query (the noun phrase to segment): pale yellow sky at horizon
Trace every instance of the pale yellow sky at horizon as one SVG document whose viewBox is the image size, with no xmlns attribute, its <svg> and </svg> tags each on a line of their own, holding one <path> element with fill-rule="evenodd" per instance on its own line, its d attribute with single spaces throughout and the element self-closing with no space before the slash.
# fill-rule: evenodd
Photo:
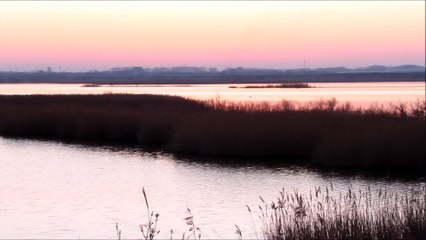
<svg viewBox="0 0 426 240">
<path fill-rule="evenodd" d="M 373 64 L 395 65 L 402 64 L 425 64 L 425 1 L 368 1 L 350 2 L 274 1 L 204 2 L 162 1 L 158 2 L 138 1 L 119 2 L 115 1 L 99 2 L 84 2 L 80 1 L 40 2 L 34 1 L 24 2 L 0 1 L 0 69 L 30 68 L 35 69 L 50 66 L 73 70 L 103 69 L 116 66 L 165 66 L 188 65 L 230 67 L 234 66 L 287 68 L 300 67 L 303 61 L 307 61 L 310 67 L 341 66 L 355 67 Z"/>
</svg>

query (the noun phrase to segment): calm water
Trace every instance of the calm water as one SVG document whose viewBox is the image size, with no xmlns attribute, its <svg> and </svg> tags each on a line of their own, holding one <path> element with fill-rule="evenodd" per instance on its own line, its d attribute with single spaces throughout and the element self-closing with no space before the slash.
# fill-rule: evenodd
<svg viewBox="0 0 426 240">
<path fill-rule="evenodd" d="M 390 103 L 407 102 L 407 103 L 425 99 L 425 82 L 372 82 L 370 83 L 314 83 L 310 84 L 313 88 L 296 89 L 270 88 L 251 89 L 241 88 L 228 88 L 232 86 L 242 87 L 254 84 L 216 84 L 172 85 L 105 85 L 101 87 L 84 87 L 80 84 L 0 84 L 0 94 L 93 94 L 116 93 L 143 94 L 161 94 L 182 96 L 197 99 L 210 99 L 218 97 L 223 100 L 236 101 L 265 101 L 274 102 L 284 99 L 302 102 L 334 98 L 341 102 L 349 101 L 358 106 L 367 107 L 374 103 L 383 104 L 386 106 Z"/>
<path fill-rule="evenodd" d="M 345 191 L 350 184 L 356 188 L 383 188 L 403 192 L 414 186 L 425 185 L 424 179 L 414 180 L 396 180 L 342 176 L 322 173 L 295 167 L 268 168 L 257 166 L 223 166 L 190 162 L 162 153 L 149 153 L 134 149 L 83 146 L 41 141 L 13 140 L 0 137 L 0 238 L 115 238 L 115 222 L 119 223 L 124 238 L 141 238 L 138 225 L 146 222 L 146 211 L 141 190 L 142 185 L 146 189 L 152 209 L 160 213 L 159 227 L 162 231 L 159 237 L 168 238 L 170 229 L 174 229 L 176 239 L 187 229 L 184 220 L 186 208 L 190 208 L 195 216 L 195 223 L 200 227 L 204 238 L 235 238 L 235 223 L 241 228 L 245 238 L 255 238 L 254 231 L 261 232 L 259 222 L 253 227 L 251 217 L 246 208 L 246 204 L 254 208 L 261 202 L 257 196 L 261 196 L 268 202 L 276 198 L 283 187 L 307 193 L 315 186 L 325 186 L 333 182 L 336 191 Z M 384 82 L 380 83 L 314 83 L 313 88 L 299 89 L 258 89 L 228 88 L 234 86 L 242 87 L 250 84 L 192 85 L 131 85 L 92 87 L 84 87 L 80 84 L 0 84 L 0 94 L 95 94 L 114 93 L 175 95 L 198 99 L 208 99 L 217 98 L 232 101 L 279 101 L 283 99 L 305 102 L 334 97 L 341 102 L 350 101 L 355 105 L 366 107 L 373 103 L 384 104 L 403 102 L 412 102 L 425 99 L 425 82 Z M 258 215 L 252 215 L 256 221 Z"/>
<path fill-rule="evenodd" d="M 268 168 L 257 166 L 222 166 L 185 161 L 163 153 L 149 153 L 134 149 L 120 149 L 104 147 L 93 147 L 32 140 L 13 140 L 0 137 L 0 238 L 115 238 L 115 223 L 118 222 L 125 238 L 141 238 L 138 225 L 146 222 L 146 211 L 141 191 L 143 185 L 146 189 L 151 207 L 160 213 L 159 227 L 162 231 L 159 237 L 169 238 L 169 229 L 174 229 L 176 239 L 186 228 L 184 220 L 186 208 L 190 208 L 195 216 L 195 222 L 201 229 L 204 238 L 235 238 L 234 223 L 241 227 L 245 238 L 255 238 L 254 229 L 260 230 L 261 225 L 257 221 L 257 214 L 253 216 L 256 222 L 255 228 L 245 205 L 247 204 L 254 209 L 260 202 L 258 196 L 262 196 L 267 202 L 273 201 L 283 187 L 307 193 L 315 186 L 328 186 L 332 181 L 336 191 L 344 191 L 350 184 L 356 188 L 364 188 L 369 185 L 373 189 L 383 187 L 395 192 L 403 192 L 414 186 L 424 186 L 424 179 L 412 180 L 402 180 L 374 179 L 357 176 L 341 176 L 334 174 L 317 172 L 295 167 Z"/>
</svg>

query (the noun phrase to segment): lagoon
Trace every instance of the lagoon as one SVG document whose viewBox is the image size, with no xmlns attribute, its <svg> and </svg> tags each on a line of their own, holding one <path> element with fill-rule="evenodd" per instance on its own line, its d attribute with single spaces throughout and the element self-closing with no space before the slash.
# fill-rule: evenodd
<svg viewBox="0 0 426 240">
<path fill-rule="evenodd" d="M 169 230 L 174 229 L 174 238 L 180 238 L 182 232 L 188 228 L 185 223 L 186 207 L 190 208 L 195 217 L 194 222 L 202 229 L 202 238 L 235 238 L 235 224 L 241 228 L 245 238 L 256 238 L 255 232 L 260 233 L 261 226 L 256 211 L 260 195 L 267 202 L 275 200 L 282 187 L 289 191 L 297 190 L 301 193 L 309 193 L 316 186 L 333 186 L 336 192 L 345 191 L 351 186 L 355 189 L 365 189 L 369 187 L 373 190 L 386 188 L 390 192 L 403 194 L 413 187 L 425 186 L 425 178 L 398 179 L 391 176 L 373 177 L 359 174 L 345 175 L 330 171 L 326 172 L 294 166 L 278 166 L 221 164 L 182 158 L 160 152 L 145 151 L 137 148 L 67 144 L 47 141 L 0 138 L 0 238 L 89 238 L 94 239 L 115 238 L 115 223 L 119 224 L 123 238 L 142 238 L 138 225 L 146 222 L 146 210 L 141 189 L 145 187 L 151 209 L 160 213 L 159 222 L 160 238 L 169 238 L 170 234 Z M 247 211 L 246 204 L 253 210 L 253 216 Z M 253 227 L 252 216 L 255 223 Z"/>
</svg>

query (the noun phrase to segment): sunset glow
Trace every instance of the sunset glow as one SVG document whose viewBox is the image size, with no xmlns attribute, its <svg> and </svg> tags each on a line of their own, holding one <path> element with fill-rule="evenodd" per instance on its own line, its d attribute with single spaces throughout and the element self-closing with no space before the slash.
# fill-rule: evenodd
<svg viewBox="0 0 426 240">
<path fill-rule="evenodd" d="M 307 68 L 339 66 L 356 67 L 378 64 L 388 65 L 411 64 L 425 65 L 425 1 L 381 1 L 337 2 L 289 1 L 267 2 L 263 1 L 213 2 L 185 2 L 107 1 L 82 2 L 74 1 L 47 2 L 1 1 L 0 6 L 0 70 L 38 70 L 51 66 L 54 70 L 73 71 L 96 69 L 106 69 L 119 66 L 144 66 L 149 67 L 186 65 L 228 67 L 242 66 L 246 67 L 301 68 L 305 60 Z"/>
</svg>

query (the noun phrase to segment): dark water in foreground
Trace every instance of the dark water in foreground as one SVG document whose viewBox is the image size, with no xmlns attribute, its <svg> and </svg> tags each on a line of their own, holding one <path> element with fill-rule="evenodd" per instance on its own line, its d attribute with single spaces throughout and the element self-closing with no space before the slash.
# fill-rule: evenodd
<svg viewBox="0 0 426 240">
<path fill-rule="evenodd" d="M 330 186 L 331 181 L 336 192 L 344 191 L 350 186 L 356 189 L 369 186 L 373 189 L 386 188 L 390 191 L 404 193 L 413 187 L 426 185 L 424 179 L 405 179 L 369 178 L 355 175 L 346 176 L 309 170 L 299 167 L 278 167 L 270 168 L 253 165 L 239 166 L 227 165 L 227 166 L 183 160 L 164 153 L 146 152 L 129 148 L 93 147 L 32 140 L 13 140 L 0 137 L 0 238 L 115 238 L 115 222 L 119 223 L 123 238 L 142 238 L 138 225 L 146 222 L 146 210 L 140 187 L 145 186 L 151 208 L 160 213 L 159 229 L 161 230 L 159 238 L 169 238 L 169 229 L 173 229 L 175 238 L 180 238 L 182 232 L 187 229 L 184 219 L 186 208 L 189 207 L 195 216 L 195 224 L 201 228 L 203 238 L 236 238 L 234 225 L 237 224 L 241 229 L 245 238 L 255 238 L 254 231 L 260 232 L 261 225 L 254 212 L 255 227 L 247 210 L 246 203 L 255 211 L 261 195 L 267 203 L 275 199 L 282 188 L 307 193 L 316 186 Z"/>
</svg>

